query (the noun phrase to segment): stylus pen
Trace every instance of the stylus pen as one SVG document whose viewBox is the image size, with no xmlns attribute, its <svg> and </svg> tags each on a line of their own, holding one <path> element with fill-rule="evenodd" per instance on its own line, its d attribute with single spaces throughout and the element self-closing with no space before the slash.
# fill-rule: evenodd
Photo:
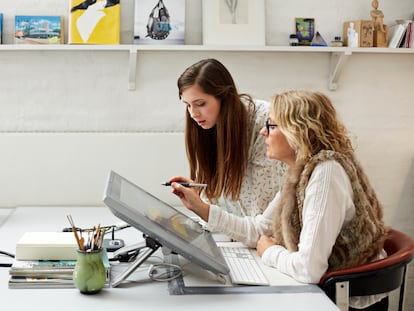
<svg viewBox="0 0 414 311">
<path fill-rule="evenodd" d="M 203 187 L 203 188 L 207 187 L 207 184 L 195 183 L 180 182 L 176 182 L 178 183 L 185 187 Z M 171 186 L 171 182 L 166 182 L 162 183 L 162 185 L 167 186 Z"/>
</svg>

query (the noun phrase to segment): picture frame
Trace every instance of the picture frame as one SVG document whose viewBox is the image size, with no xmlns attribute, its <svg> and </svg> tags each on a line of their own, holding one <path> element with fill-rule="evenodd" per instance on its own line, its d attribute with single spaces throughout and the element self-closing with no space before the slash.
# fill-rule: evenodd
<svg viewBox="0 0 414 311">
<path fill-rule="evenodd" d="M 266 44 L 265 37 L 265 0 L 203 0 L 202 4 L 203 28 L 203 45 L 254 45 L 263 46 Z"/>
<path fill-rule="evenodd" d="M 185 45 L 185 0 L 135 0 L 134 15 L 134 44 L 143 45 Z"/>
<path fill-rule="evenodd" d="M 303 46 L 303 45 L 307 46 L 312 44 L 311 43 L 315 35 L 315 18 L 310 18 L 296 17 L 295 20 L 295 29 L 297 37 L 299 42 L 298 44 Z"/>
<path fill-rule="evenodd" d="M 68 44 L 120 44 L 120 35 L 121 7 L 120 0 L 104 1 L 95 1 L 69 0 L 70 8 L 68 17 Z"/>
<path fill-rule="evenodd" d="M 14 26 L 14 44 L 64 44 L 63 21 L 63 16 L 55 15 L 15 15 Z"/>
</svg>

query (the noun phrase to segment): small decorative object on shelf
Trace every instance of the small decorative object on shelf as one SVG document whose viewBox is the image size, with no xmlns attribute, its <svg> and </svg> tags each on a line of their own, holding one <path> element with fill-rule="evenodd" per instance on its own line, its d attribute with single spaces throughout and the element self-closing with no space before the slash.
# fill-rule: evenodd
<svg viewBox="0 0 414 311">
<path fill-rule="evenodd" d="M 298 39 L 296 34 L 290 34 L 289 39 L 289 45 L 292 46 L 297 46 L 299 43 Z"/>
<path fill-rule="evenodd" d="M 343 46 L 343 42 L 342 41 L 341 36 L 335 36 L 333 41 L 331 41 L 329 45 L 332 47 L 341 47 Z"/>
<path fill-rule="evenodd" d="M 359 45 L 359 33 L 355 30 L 353 22 L 350 22 L 347 29 L 347 34 L 348 46 L 351 47 L 358 47 Z"/>
<path fill-rule="evenodd" d="M 299 17 L 295 18 L 295 27 L 296 33 L 299 43 L 299 45 L 311 45 L 311 43 L 314 37 L 315 33 L 315 19 L 313 18 L 297 18 Z"/>
<path fill-rule="evenodd" d="M 371 10 L 370 14 L 372 18 L 374 31 L 373 29 L 373 46 L 376 47 L 387 47 L 388 45 L 388 32 L 389 30 L 387 26 L 383 24 L 384 15 L 382 11 L 378 9 L 379 4 L 377 0 L 373 0 L 371 4 L 372 4 L 373 10 Z"/>
<path fill-rule="evenodd" d="M 311 45 L 312 46 L 328 46 L 328 45 L 319 32 L 317 30 L 316 34 L 312 40 Z"/>
<path fill-rule="evenodd" d="M 163 45 L 171 44 L 176 45 L 181 45 L 185 43 L 185 0 L 170 0 L 166 1 L 160 0 L 135 0 L 134 27 L 134 44 L 140 44 Z"/>
</svg>

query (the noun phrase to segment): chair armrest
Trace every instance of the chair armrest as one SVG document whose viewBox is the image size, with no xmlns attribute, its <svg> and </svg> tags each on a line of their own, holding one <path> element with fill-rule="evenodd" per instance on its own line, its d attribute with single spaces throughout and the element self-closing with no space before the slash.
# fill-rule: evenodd
<svg viewBox="0 0 414 311">
<path fill-rule="evenodd" d="M 384 245 L 384 248 L 388 255 L 388 257 L 370 262 L 368 263 L 329 272 L 323 275 L 318 284 L 321 285 L 329 278 L 334 276 L 354 274 L 358 273 L 362 273 L 381 269 L 398 264 L 405 264 L 411 261 L 413 257 L 414 251 L 414 241 L 409 237 L 403 233 L 393 229 L 391 229 L 388 237 Z"/>
</svg>

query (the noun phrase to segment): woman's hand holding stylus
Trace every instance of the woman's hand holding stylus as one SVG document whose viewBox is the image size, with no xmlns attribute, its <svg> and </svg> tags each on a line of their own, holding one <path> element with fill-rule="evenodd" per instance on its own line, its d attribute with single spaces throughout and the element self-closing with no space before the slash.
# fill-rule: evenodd
<svg viewBox="0 0 414 311">
<path fill-rule="evenodd" d="M 178 196 L 186 208 L 195 213 L 205 221 L 208 221 L 209 211 L 209 205 L 202 201 L 198 193 L 192 188 L 186 187 L 174 181 L 171 182 L 172 193 Z M 187 179 L 182 179 L 179 181 L 188 182 L 192 181 Z"/>
</svg>

